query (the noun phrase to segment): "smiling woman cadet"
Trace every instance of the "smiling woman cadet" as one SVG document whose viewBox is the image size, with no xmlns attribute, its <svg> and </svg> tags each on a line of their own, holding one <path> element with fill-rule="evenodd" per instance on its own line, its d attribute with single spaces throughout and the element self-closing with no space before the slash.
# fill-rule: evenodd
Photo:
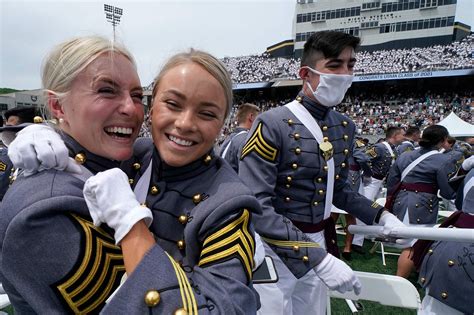
<svg viewBox="0 0 474 315">
<path fill-rule="evenodd" d="M 231 80 L 222 63 L 207 53 L 192 50 L 174 56 L 167 62 L 155 81 L 151 114 L 153 142 L 149 139 L 140 139 L 136 142 L 133 157 L 121 166 L 127 175 L 117 169 L 107 171 L 90 178 L 85 184 L 84 193 L 95 224 L 105 223 L 115 231 L 114 238 L 121 246 L 128 278 L 106 306 L 104 312 L 141 313 L 145 312 L 191 314 L 198 313 L 232 314 L 247 314 L 256 312 L 258 298 L 250 283 L 255 247 L 250 213 L 261 211 L 258 202 L 228 164 L 214 153 L 212 148 L 232 104 Z M 143 201 L 152 210 L 153 220 L 150 227 L 142 220 L 128 220 Z M 130 184 L 134 187 L 137 197 L 132 192 Z"/>
<path fill-rule="evenodd" d="M 50 314 L 71 312 L 80 313 L 98 312 L 104 305 L 106 299 L 118 286 L 125 270 L 120 249 L 116 246 L 108 228 L 101 229 L 92 224 L 83 193 L 84 180 L 63 171 L 49 170 L 27 178 L 20 176 L 5 195 L 0 211 L 1 281 L 17 314 L 31 313 Z M 57 154 L 66 156 L 70 154 L 83 162 L 84 172 L 94 173 L 119 166 L 119 160 L 129 159 L 133 152 L 133 145 L 143 119 L 142 90 L 133 58 L 125 48 L 99 37 L 82 37 L 65 42 L 55 48 L 47 58 L 42 71 L 42 80 L 49 111 L 59 121 L 58 129 L 68 148 Z M 116 128 L 127 131 L 119 135 L 110 131 Z M 145 208 L 136 212 L 143 215 Z"/>
</svg>

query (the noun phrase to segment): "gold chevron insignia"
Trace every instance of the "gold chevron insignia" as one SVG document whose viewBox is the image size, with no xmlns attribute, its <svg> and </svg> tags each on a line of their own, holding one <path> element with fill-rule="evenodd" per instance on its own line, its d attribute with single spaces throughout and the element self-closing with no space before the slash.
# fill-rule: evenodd
<svg viewBox="0 0 474 315">
<path fill-rule="evenodd" d="M 275 161 L 278 151 L 278 150 L 270 145 L 264 138 L 262 132 L 262 127 L 263 123 L 260 122 L 251 137 L 244 146 L 242 150 L 241 158 L 239 159 L 243 160 L 245 156 L 249 154 L 254 151 L 263 158 L 272 162 Z"/>
<path fill-rule="evenodd" d="M 359 148 L 361 147 L 365 147 L 365 143 L 364 142 L 360 140 L 356 140 L 356 147 Z"/>
<path fill-rule="evenodd" d="M 71 219 L 78 228 L 81 234 L 81 251 L 78 259 L 74 267 L 63 279 L 52 285 L 60 299 L 69 310 L 74 313 L 98 313 L 105 304 L 105 301 L 110 295 L 119 285 L 125 270 L 121 248 L 114 243 L 114 239 L 106 232 L 102 229 L 93 225 L 91 222 L 75 214 L 71 214 Z"/>
<path fill-rule="evenodd" d="M 194 293 L 187 277 L 183 269 L 169 254 L 165 252 L 169 259 L 174 269 L 178 282 L 180 290 L 181 297 L 184 310 L 186 311 L 188 315 L 198 314 L 197 308 L 197 304 L 195 298 Z"/>
<path fill-rule="evenodd" d="M 260 236 L 262 240 L 269 244 L 281 247 L 289 247 L 291 248 L 295 246 L 298 246 L 302 248 L 319 248 L 320 246 L 318 243 L 314 242 L 294 241 L 290 241 L 278 240 L 267 238 Z"/>
<path fill-rule="evenodd" d="M 0 161 L 0 171 L 4 172 L 5 170 L 6 172 L 7 165 L 3 162 Z"/>
<path fill-rule="evenodd" d="M 377 154 L 374 147 L 372 147 L 367 150 L 366 151 L 366 152 L 369 156 L 373 158 L 377 157 Z"/>
<path fill-rule="evenodd" d="M 253 260 L 255 249 L 254 239 L 249 230 L 250 218 L 250 214 L 248 210 L 244 209 L 239 217 L 219 229 L 205 239 L 200 257 L 199 266 L 204 266 L 209 265 L 234 258 L 238 258 L 243 263 L 249 282 L 252 274 Z"/>
</svg>

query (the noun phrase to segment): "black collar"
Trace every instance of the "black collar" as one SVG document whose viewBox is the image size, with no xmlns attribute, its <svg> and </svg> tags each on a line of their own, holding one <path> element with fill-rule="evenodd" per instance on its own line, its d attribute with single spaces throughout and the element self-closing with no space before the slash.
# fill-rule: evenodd
<svg viewBox="0 0 474 315">
<path fill-rule="evenodd" d="M 300 103 L 307 109 L 316 120 L 324 120 L 327 114 L 331 109 L 331 108 L 325 106 L 320 104 L 314 100 L 304 94 L 301 90 L 298 95 L 298 98 L 302 98 L 301 99 Z"/>
</svg>

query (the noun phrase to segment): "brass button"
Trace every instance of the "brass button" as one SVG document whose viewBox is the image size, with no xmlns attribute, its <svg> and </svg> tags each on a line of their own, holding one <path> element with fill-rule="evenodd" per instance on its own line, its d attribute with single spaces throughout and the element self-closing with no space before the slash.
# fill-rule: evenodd
<svg viewBox="0 0 474 315">
<path fill-rule="evenodd" d="M 140 163 L 134 163 L 133 166 L 134 169 L 136 170 L 140 169 L 141 166 Z"/>
<path fill-rule="evenodd" d="M 287 176 L 286 180 L 287 180 L 288 183 L 291 183 L 292 179 L 292 177 L 291 176 Z"/>
<path fill-rule="evenodd" d="M 331 240 L 332 244 L 336 244 L 336 241 L 333 239 Z"/>
<path fill-rule="evenodd" d="M 309 257 L 305 255 L 305 256 L 302 257 L 303 262 L 308 262 L 309 261 Z"/>
<path fill-rule="evenodd" d="M 450 266 L 450 267 L 454 265 L 456 263 L 452 260 L 449 260 L 448 262 L 448 266 Z"/>
<path fill-rule="evenodd" d="M 301 139 L 300 138 L 300 134 L 299 133 L 295 133 L 294 135 L 294 139 L 297 140 Z"/>
<path fill-rule="evenodd" d="M 417 189 L 416 191 L 415 189 L 415 193 L 418 193 Z"/>
<path fill-rule="evenodd" d="M 415 208 L 418 208 L 419 205 L 417 204 L 415 204 Z"/>
<path fill-rule="evenodd" d="M 301 155 L 301 150 L 298 146 L 295 150 L 295 154 L 299 155 L 300 153 Z"/>
<path fill-rule="evenodd" d="M 291 165 L 292 169 L 297 169 L 298 167 L 297 163 L 294 163 Z"/>
<path fill-rule="evenodd" d="M 185 245 L 185 244 L 184 240 L 180 240 L 177 242 L 177 246 L 180 250 L 184 249 Z"/>
<path fill-rule="evenodd" d="M 141 203 L 140 206 L 145 207 L 147 207 L 147 204 L 145 203 Z"/>
<path fill-rule="evenodd" d="M 289 123 L 287 124 L 291 126 L 293 124 L 293 120 L 292 119 L 288 119 L 287 123 Z"/>
<path fill-rule="evenodd" d="M 329 138 L 327 137 L 323 137 L 323 142 L 328 142 L 329 140 Z"/>
<path fill-rule="evenodd" d="M 130 179 L 128 180 L 130 185 L 132 185 L 134 183 L 134 179 Z"/>
<path fill-rule="evenodd" d="M 335 177 L 336 180 L 340 178 L 340 175 L 338 173 Z"/>
<path fill-rule="evenodd" d="M 153 195 L 155 195 L 159 193 L 159 188 L 155 186 L 152 186 L 150 190 L 150 193 Z"/>
<path fill-rule="evenodd" d="M 286 184 L 285 186 L 286 188 L 290 188 L 292 186 L 290 184 Z"/>
<path fill-rule="evenodd" d="M 342 162 L 344 163 L 341 163 L 341 167 L 344 168 L 346 167 L 346 163 Z"/>
<path fill-rule="evenodd" d="M 433 249 L 429 249 L 428 252 L 430 254 L 434 253 L 433 252 Z"/>
<path fill-rule="evenodd" d="M 188 217 L 187 216 L 183 214 L 184 215 L 180 215 L 178 218 L 178 221 L 182 224 L 186 224 L 188 220 Z"/>
<path fill-rule="evenodd" d="M 285 202 L 290 202 L 291 201 L 290 197 L 285 197 Z"/>
<path fill-rule="evenodd" d="M 327 172 L 328 171 L 328 167 L 326 164 L 323 168 L 325 172 L 326 171 Z"/>
<path fill-rule="evenodd" d="M 417 220 L 417 223 L 421 222 L 421 219 L 419 218 L 417 218 L 416 222 Z"/>
<path fill-rule="evenodd" d="M 344 135 L 343 137 L 344 141 L 347 141 L 349 137 L 347 136 L 349 135 Z"/>
<path fill-rule="evenodd" d="M 314 206 L 318 206 L 319 202 L 318 201 L 314 201 L 313 204 Z"/>
<path fill-rule="evenodd" d="M 421 283 L 423 284 L 426 280 L 423 276 L 420 280 Z"/>
<path fill-rule="evenodd" d="M 344 149 L 343 151 L 344 155 L 348 155 L 349 151 L 348 149 Z"/>
<path fill-rule="evenodd" d="M 212 157 L 210 155 L 206 155 L 205 159 L 204 157 L 204 162 L 205 164 L 209 164 L 212 160 Z"/>
<path fill-rule="evenodd" d="M 293 251 L 298 252 L 300 248 L 298 245 L 294 245 L 293 247 Z"/>
<path fill-rule="evenodd" d="M 324 190 L 320 189 L 319 191 L 318 189 L 318 194 L 320 195 L 324 195 L 325 191 L 324 193 Z"/>
<path fill-rule="evenodd" d="M 75 155 L 75 161 L 80 164 L 84 164 L 86 161 L 86 155 L 83 153 L 79 153 Z"/>
<path fill-rule="evenodd" d="M 319 177 L 317 180 L 318 183 L 322 183 L 323 179 L 324 178 Z"/>
<path fill-rule="evenodd" d="M 432 213 L 433 213 L 433 210 L 430 209 L 429 212 Z"/>
<path fill-rule="evenodd" d="M 322 129 L 323 131 L 327 131 L 328 129 L 328 127 L 327 126 L 323 126 Z"/>
<path fill-rule="evenodd" d="M 302 97 L 301 96 L 297 96 L 296 99 L 296 101 L 301 102 L 302 101 Z"/>
<path fill-rule="evenodd" d="M 36 116 L 33 118 L 33 122 L 36 123 L 42 123 L 43 121 L 42 117 L 38 116 Z"/>
<path fill-rule="evenodd" d="M 442 298 L 445 299 L 449 296 L 448 295 L 447 292 L 442 292 L 441 295 Z"/>
<path fill-rule="evenodd" d="M 159 292 L 156 290 L 148 290 L 145 295 L 145 302 L 148 307 L 154 307 L 159 304 L 161 298 Z"/>
<path fill-rule="evenodd" d="M 342 121 L 342 124 L 345 128 L 348 124 L 348 122 L 346 121 Z"/>
<path fill-rule="evenodd" d="M 202 198 L 201 194 L 196 194 L 191 198 L 193 199 L 193 203 L 195 204 L 199 204 L 202 200 Z"/>
<path fill-rule="evenodd" d="M 184 308 L 180 308 L 176 310 L 175 309 L 174 315 L 187 315 L 188 313 Z"/>
</svg>

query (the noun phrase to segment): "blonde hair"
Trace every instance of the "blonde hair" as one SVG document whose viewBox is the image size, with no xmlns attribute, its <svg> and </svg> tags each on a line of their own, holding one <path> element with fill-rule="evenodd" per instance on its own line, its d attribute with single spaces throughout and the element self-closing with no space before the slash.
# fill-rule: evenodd
<svg viewBox="0 0 474 315">
<path fill-rule="evenodd" d="M 232 87 L 232 81 L 228 72 L 223 63 L 209 53 L 200 50 L 190 49 L 190 51 L 179 53 L 171 57 L 165 64 L 155 79 L 152 95 L 153 99 L 155 97 L 161 80 L 168 71 L 180 65 L 191 62 L 199 65 L 202 67 L 218 81 L 222 88 L 223 88 L 226 100 L 226 111 L 225 118 L 229 115 L 233 100 Z"/>
<path fill-rule="evenodd" d="M 72 83 L 81 72 L 91 63 L 101 55 L 107 52 L 113 52 L 118 53 L 126 57 L 133 65 L 136 69 L 136 64 L 132 55 L 124 46 L 100 36 L 86 36 L 70 39 L 56 46 L 46 57 L 42 67 L 42 84 L 47 100 L 49 92 L 59 99 L 63 98 L 70 90 Z"/>
<path fill-rule="evenodd" d="M 237 111 L 236 116 L 236 120 L 238 124 L 241 124 L 245 122 L 247 118 L 248 115 L 252 113 L 255 114 L 259 112 L 259 110 L 258 106 L 255 105 L 250 103 L 245 103 L 241 105 L 240 105 Z"/>
</svg>

